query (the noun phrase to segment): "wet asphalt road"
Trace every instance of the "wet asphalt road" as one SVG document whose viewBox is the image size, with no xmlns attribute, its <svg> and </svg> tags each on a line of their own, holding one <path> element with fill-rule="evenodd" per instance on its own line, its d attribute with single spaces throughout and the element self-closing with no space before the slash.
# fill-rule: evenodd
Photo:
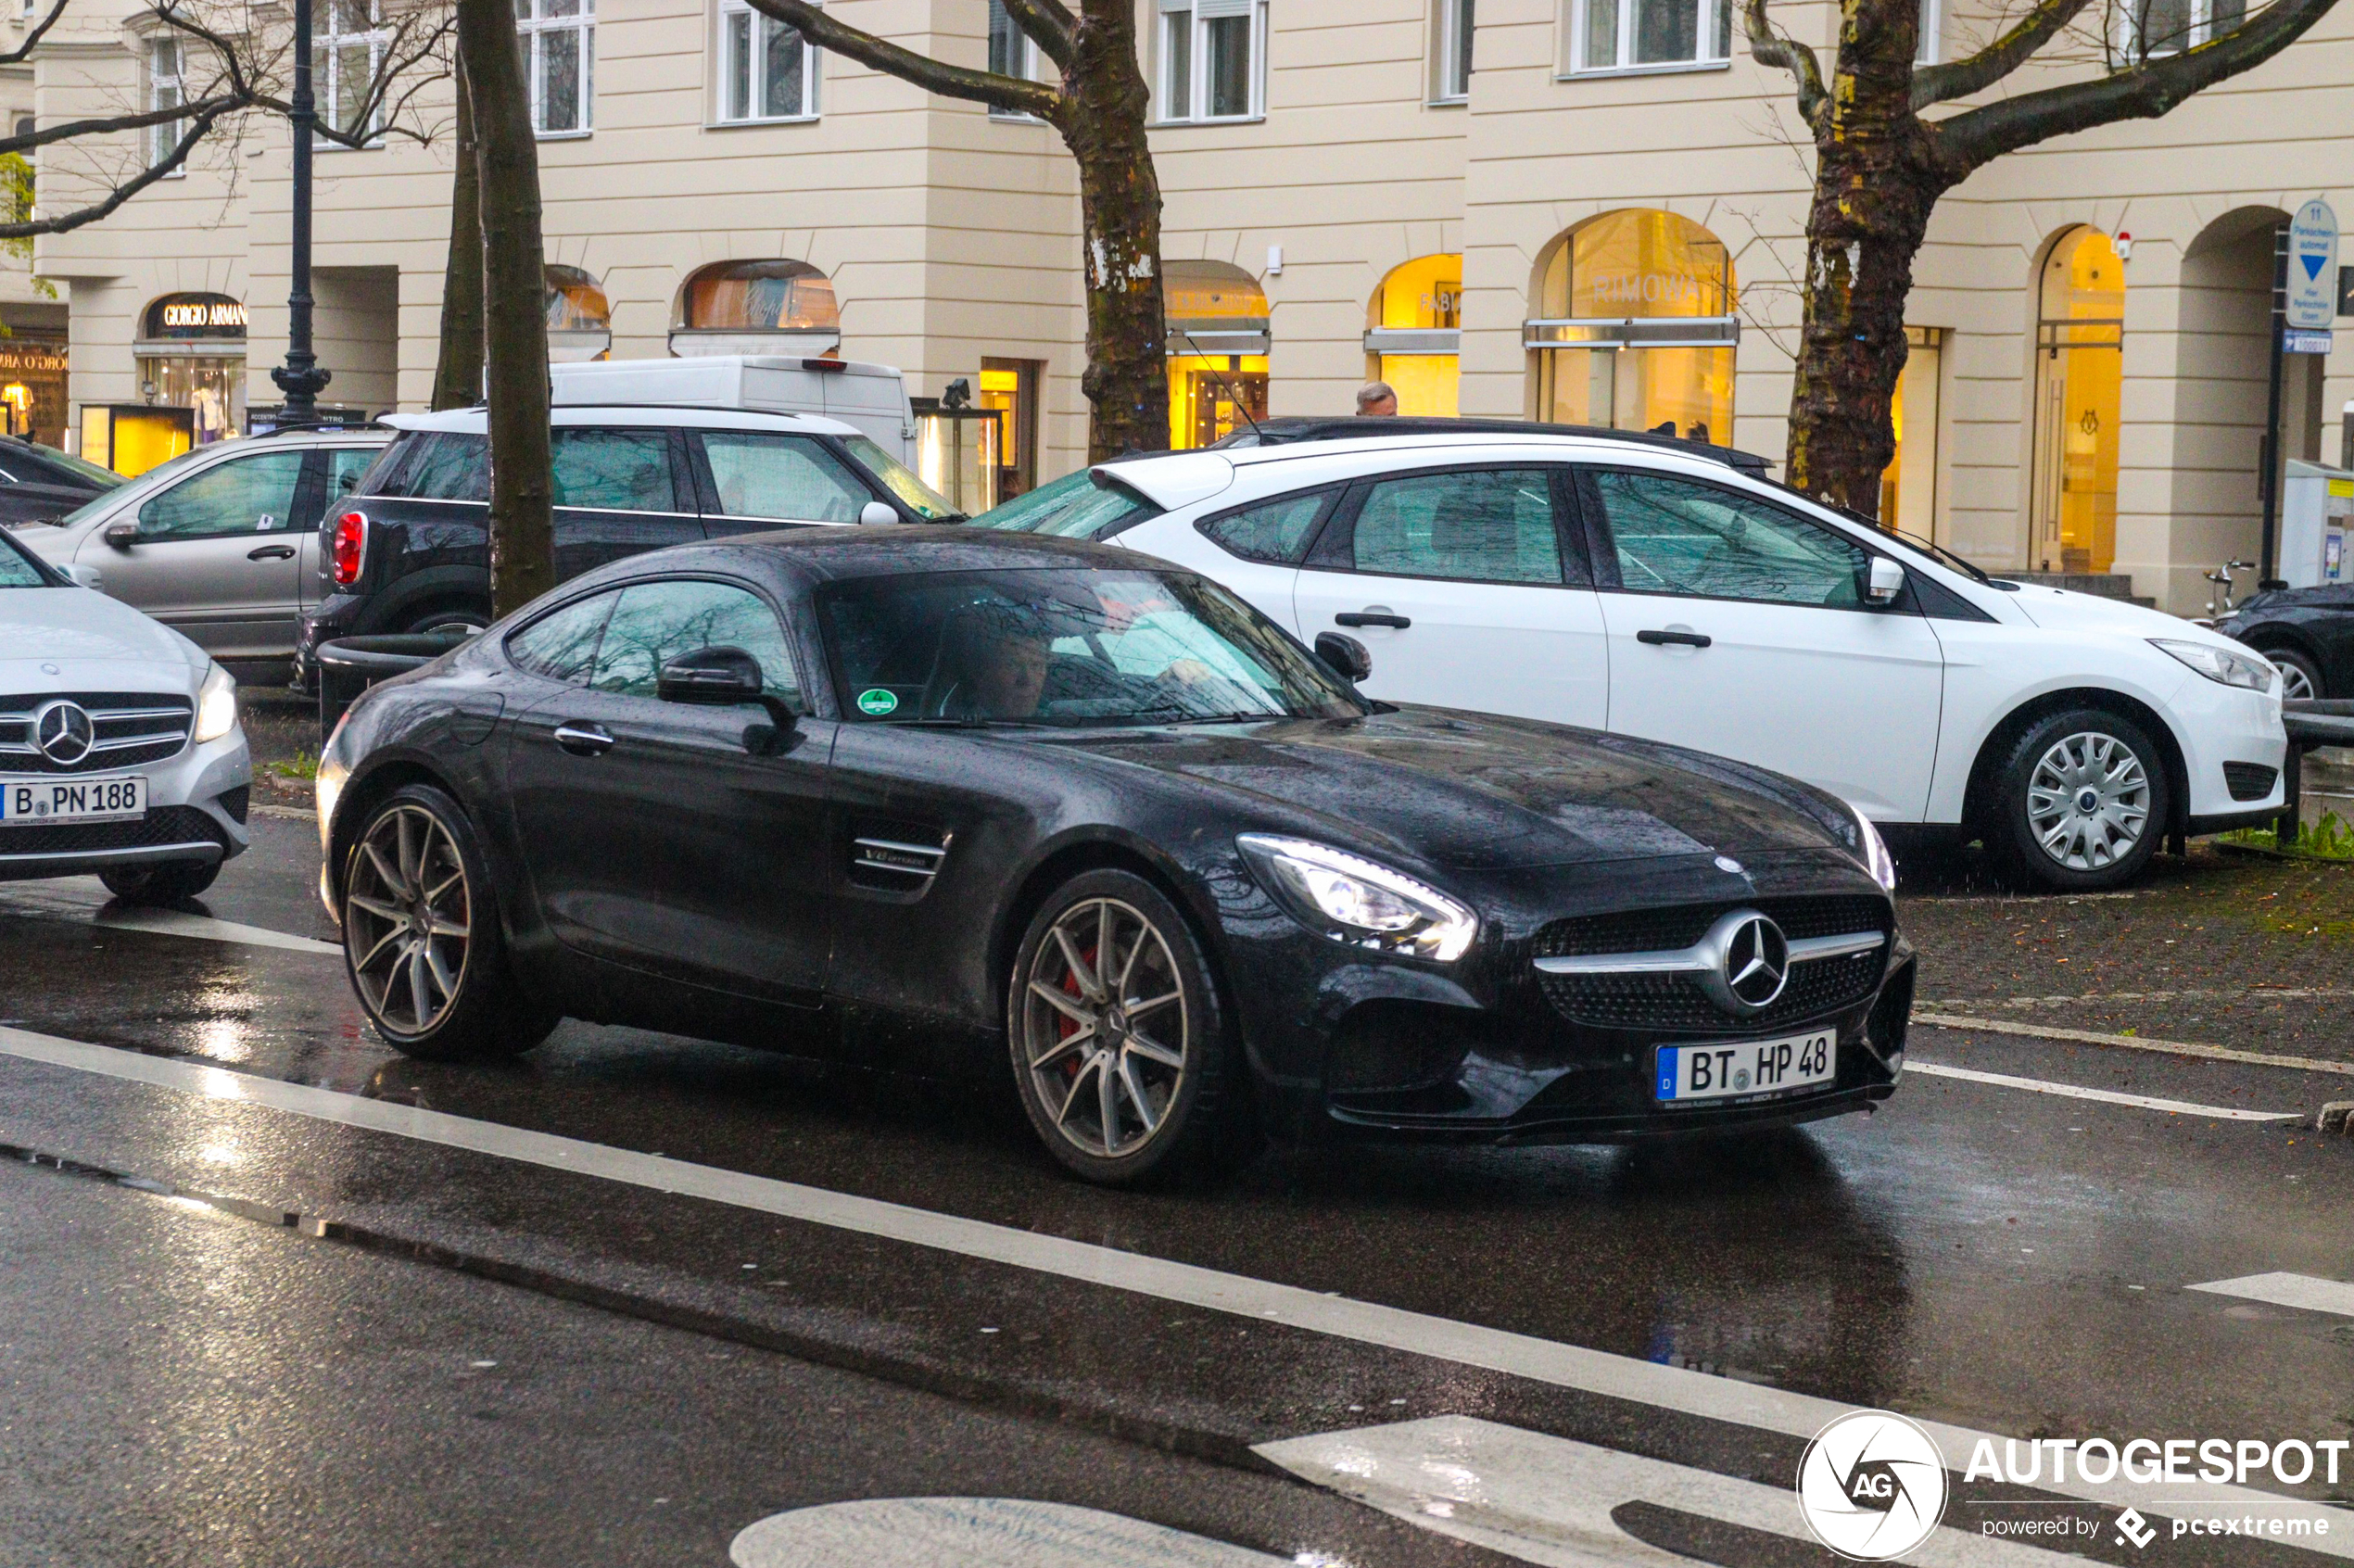
<svg viewBox="0 0 2354 1568">
<path fill-rule="evenodd" d="M 1567 1438 L 1785 1489 L 1822 1400 L 2018 1437 L 2354 1436 L 2354 1318 L 2185 1288 L 2269 1271 L 2354 1281 L 2354 1141 L 2311 1130 L 2324 1102 L 2352 1098 L 2354 871 L 2199 854 L 2125 900 L 2019 900 L 1979 890 L 1969 865 L 1909 867 L 1905 923 L 1925 955 L 1922 1011 L 2006 1025 L 2289 1055 L 2288 1068 L 1966 1026 L 1918 1030 L 1911 1061 L 2044 1086 L 1914 1073 L 1880 1115 L 1682 1149 L 1272 1153 L 1213 1190 L 1105 1195 L 1061 1179 L 1006 1104 L 669 1037 L 570 1024 L 524 1062 L 487 1071 L 406 1062 L 364 1033 L 335 957 L 207 926 L 130 930 L 93 881 L 0 886 L 0 1563 L 725 1562 L 735 1533 L 777 1511 L 856 1498 L 959 1495 L 1077 1503 L 1304 1564 L 1642 1561 L 1467 1547 L 1425 1506 L 1418 1527 L 1272 1469 L 1254 1445 L 1441 1416 L 1479 1416 L 1543 1444 Z M 323 941 L 310 823 L 259 816 L 255 847 L 202 901 L 212 921 Z M 1616 1514 L 1620 1530 L 1731 1568 L 1832 1561 L 1818 1549 L 1753 1532 L 1723 1539 Z M 2067 1548 L 2108 1562 L 2316 1561 L 2312 1553 L 2244 1540 L 2121 1546 L 2104 1528 Z M 1961 1486 L 1946 1524 L 1973 1532 L 2019 1488 Z M 2053 1085 L 2301 1119 L 2238 1119 L 2048 1093 Z M 2265 1486 L 2297 1498 L 2354 1499 L 2354 1465 L 2337 1485 Z M 95 1044 L 89 1061 L 40 1060 L 33 1039 Z"/>
</svg>

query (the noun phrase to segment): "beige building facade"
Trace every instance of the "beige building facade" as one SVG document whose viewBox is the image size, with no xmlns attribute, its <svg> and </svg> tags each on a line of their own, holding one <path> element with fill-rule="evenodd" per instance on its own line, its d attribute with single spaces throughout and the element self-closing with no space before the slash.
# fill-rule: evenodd
<svg viewBox="0 0 2354 1568">
<path fill-rule="evenodd" d="M 1369 375 L 1393 381 L 1410 411 L 1557 418 L 1704 436 L 1780 458 L 1797 310 L 1808 158 L 1784 77 L 1751 63 L 1715 0 L 1143 0 L 1171 310 L 1172 445 L 1211 440 L 1249 414 L 1344 413 Z M 804 46 L 731 0 L 530 0 L 526 43 L 540 124 L 552 343 L 559 357 L 825 349 L 902 366 L 919 398 L 964 382 L 1000 422 L 989 461 L 1000 494 L 1066 473 L 1084 459 L 1083 337 L 1073 169 L 1051 128 L 944 99 Z M 1995 163 L 1944 198 L 1917 271 L 1897 460 L 1884 486 L 1884 512 L 1993 567 L 2112 573 L 2181 613 L 2206 604 L 2208 569 L 2257 551 L 2273 228 L 2317 195 L 2354 216 L 2354 12 L 2161 120 L 2070 137 Z M 97 224 L 40 242 L 32 265 L 70 307 L 71 441 L 135 430 L 139 409 L 189 410 L 190 440 L 247 429 L 285 348 L 289 179 L 285 127 L 258 120 Z M 374 411 L 422 407 L 433 377 L 449 221 L 447 108 L 424 109 L 435 140 L 317 156 L 318 346 L 333 402 Z M 39 54 L 33 107 L 44 122 L 170 100 L 171 42 L 83 15 Z M 986 0 L 835 0 L 846 19 L 956 63 L 1034 69 Z M 2284 385 L 2284 455 L 2337 461 L 2339 410 L 2354 391 L 2354 340 L 2339 354 L 2290 356 Z M 45 209 L 139 155 L 129 139 L 56 151 L 40 170 Z M 335 0 L 329 50 L 370 48 L 368 0 Z M 1991 24 L 1931 7 L 1934 48 L 1968 49 Z M 1836 13 L 1811 4 L 1777 13 L 1818 42 Z"/>
</svg>

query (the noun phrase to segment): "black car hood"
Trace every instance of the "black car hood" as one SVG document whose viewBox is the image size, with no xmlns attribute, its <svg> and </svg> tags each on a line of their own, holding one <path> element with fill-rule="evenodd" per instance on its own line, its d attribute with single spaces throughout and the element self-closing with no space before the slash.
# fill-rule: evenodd
<svg viewBox="0 0 2354 1568">
<path fill-rule="evenodd" d="M 1054 736 L 1050 743 L 1259 799 L 1277 821 L 1307 815 L 1329 819 L 1349 839 L 1378 839 L 1434 866 L 1484 870 L 1711 853 L 1851 850 L 1834 828 L 1838 805 L 1801 783 L 1732 761 L 1628 738 L 1534 722 L 1408 707 L 1362 719 L 1078 732 Z"/>
</svg>

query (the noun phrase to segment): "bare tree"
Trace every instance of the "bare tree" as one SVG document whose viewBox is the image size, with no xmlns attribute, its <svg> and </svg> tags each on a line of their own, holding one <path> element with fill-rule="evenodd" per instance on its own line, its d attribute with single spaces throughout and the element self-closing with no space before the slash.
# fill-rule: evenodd
<svg viewBox="0 0 2354 1568">
<path fill-rule="evenodd" d="M 1011 19 L 1061 73 L 1054 85 L 945 64 L 847 24 L 808 0 L 749 0 L 755 10 L 793 28 L 816 45 L 942 95 L 1036 117 L 1057 130 L 1078 164 L 1088 325 L 1083 390 L 1091 401 L 1091 462 L 1135 449 L 1158 449 L 1168 442 L 1168 386 L 1159 255 L 1161 199 L 1145 131 L 1149 96 L 1139 62 L 1133 0 L 1080 0 L 1076 15 L 1060 0 L 1003 0 Z"/>
<path fill-rule="evenodd" d="M 1945 64 L 1916 64 L 1920 0 L 1840 0 L 1837 52 L 1829 76 L 1816 49 L 1774 27 L 1766 0 L 1742 0 L 1753 57 L 1793 76 L 1799 112 L 1813 134 L 1816 166 L 1803 287 L 1804 310 L 1790 419 L 1787 481 L 1796 488 L 1867 516 L 1878 516 L 1880 474 L 1896 451 L 1890 407 L 1906 355 L 1903 318 L 1916 256 L 1939 197 L 1993 158 L 2052 138 L 2128 120 L 2161 117 L 2198 91 L 2259 66 L 2303 34 L 2330 9 L 2335 0 L 2276 0 L 2203 37 L 2188 31 L 2192 6 L 2160 0 L 2032 0 L 1975 51 Z M 1925 113 L 1986 93 L 2031 64 L 2061 80 L 1930 119 Z"/>
<path fill-rule="evenodd" d="M 485 360 L 484 262 L 476 145 L 469 95 L 462 70 L 457 77 L 450 241 L 446 267 L 439 348 L 430 405 L 435 411 L 471 406 L 481 397 Z"/>
</svg>

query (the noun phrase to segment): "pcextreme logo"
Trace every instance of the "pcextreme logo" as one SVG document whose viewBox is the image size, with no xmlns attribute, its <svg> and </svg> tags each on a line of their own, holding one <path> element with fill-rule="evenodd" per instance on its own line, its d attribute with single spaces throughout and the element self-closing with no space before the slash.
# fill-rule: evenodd
<svg viewBox="0 0 2354 1568">
<path fill-rule="evenodd" d="M 1810 1442 L 1801 1461 L 1796 1487 L 1802 1513 L 1816 1537 L 1840 1556 L 1861 1562 L 1882 1562 L 1901 1557 L 1924 1542 L 1940 1523 L 1947 1499 L 1947 1476 L 1942 1453 L 1927 1431 L 1903 1415 L 1868 1409 L 1843 1415 L 1822 1428 Z"/>
</svg>

